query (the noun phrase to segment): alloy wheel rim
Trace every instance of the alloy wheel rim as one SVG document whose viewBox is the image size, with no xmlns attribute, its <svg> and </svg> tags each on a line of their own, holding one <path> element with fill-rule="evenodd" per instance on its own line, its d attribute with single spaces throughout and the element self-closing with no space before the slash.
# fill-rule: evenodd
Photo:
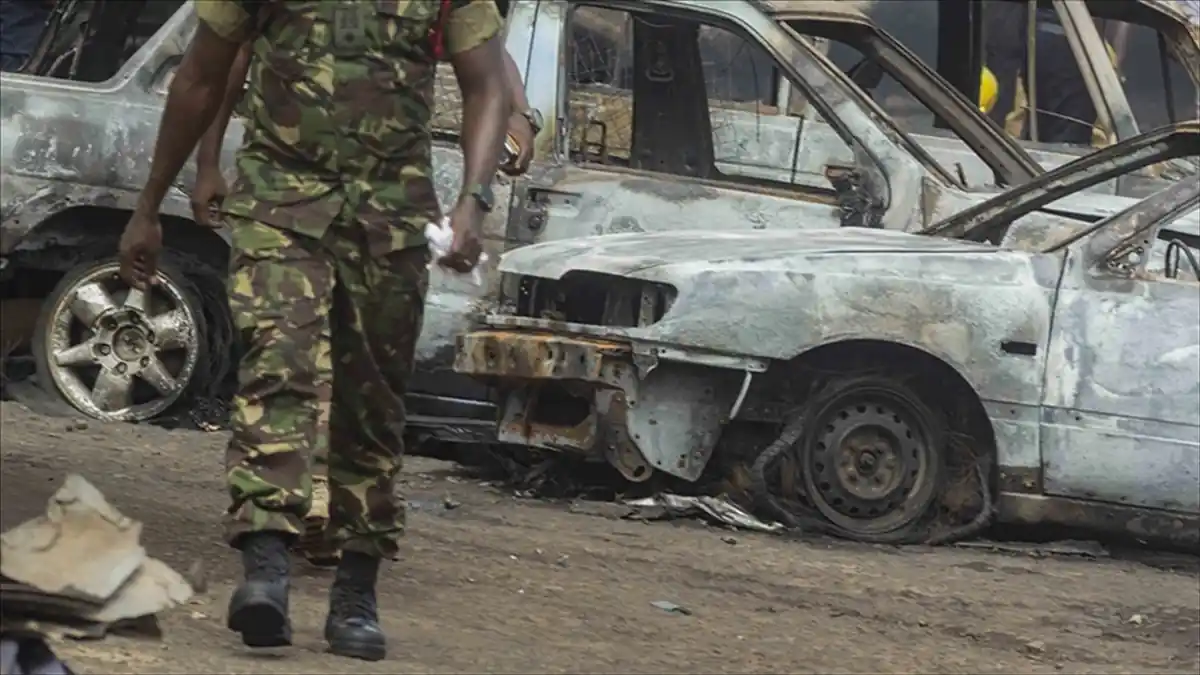
<svg viewBox="0 0 1200 675">
<path fill-rule="evenodd" d="M 44 345 L 47 363 L 56 388 L 74 408 L 96 419 L 131 421 L 149 419 L 163 412 L 179 399 L 195 371 L 199 353 L 196 315 L 179 287 L 161 273 L 158 284 L 144 292 L 131 288 L 120 279 L 116 262 L 93 269 L 63 294 L 53 307 Z"/>
</svg>

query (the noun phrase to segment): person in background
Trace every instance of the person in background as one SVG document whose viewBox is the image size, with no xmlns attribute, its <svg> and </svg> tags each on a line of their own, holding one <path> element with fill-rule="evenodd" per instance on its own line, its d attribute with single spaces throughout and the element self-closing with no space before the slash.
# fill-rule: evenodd
<svg viewBox="0 0 1200 675">
<path fill-rule="evenodd" d="M 1090 144 L 1097 115 L 1093 103 L 1056 12 L 1052 7 L 1036 8 L 1035 91 L 1037 142 L 1085 144 Z M 1008 118 L 1017 108 L 1017 96 L 1028 74 L 1028 4 L 1015 2 L 987 2 L 984 9 L 987 14 L 985 54 L 985 64 L 998 80 L 998 95 L 990 115 L 999 125 L 1009 128 Z M 1023 136 L 1029 138 L 1030 126 L 1027 115 Z"/>
<path fill-rule="evenodd" d="M 1018 78 L 1016 85 L 1016 92 L 1013 98 L 1013 110 L 1004 116 L 1003 126 L 1007 133 L 1018 138 L 1022 137 L 1028 119 L 1027 102 L 1023 78 Z M 986 115 L 990 115 L 995 108 L 999 95 L 999 85 L 997 79 L 990 69 L 984 66 L 981 73 L 979 96 L 979 109 Z M 1103 122 L 1098 118 L 1091 132 L 1091 147 L 1101 148 L 1115 143 L 1115 137 Z M 1106 44 L 1110 60 L 1116 67 L 1117 56 L 1112 46 Z"/>
<path fill-rule="evenodd" d="M 387 3 L 388 13 L 367 2 L 280 3 L 251 0 L 207 0 L 194 5 L 199 25 L 169 89 L 148 179 L 119 243 L 121 274 L 136 290 L 155 284 L 163 231 L 157 215 L 166 192 L 217 114 L 229 115 L 231 94 L 250 77 L 243 110 L 249 123 L 236 163 L 238 177 L 221 209 L 232 236 L 228 301 L 243 343 L 226 464 L 229 495 L 227 541 L 241 552 L 245 576 L 230 599 L 227 626 L 252 648 L 291 645 L 289 548 L 303 531 L 311 500 L 311 457 L 320 447 L 329 450 L 330 534 L 343 550 L 331 589 L 324 636 L 332 653 L 371 661 L 386 657 L 386 640 L 379 624 L 375 591 L 381 558 L 395 559 L 405 524 L 405 503 L 395 490 L 403 452 L 404 397 L 422 320 L 430 254 L 423 228 L 442 217 L 432 179 L 430 126 L 436 61 L 445 58 L 453 65 L 462 95 L 463 185 L 449 215 L 454 241 L 437 263 L 454 272 L 470 272 L 480 259 L 482 218 L 493 207 L 491 189 L 512 108 L 503 65 L 502 22 L 494 0 Z"/>
<path fill-rule="evenodd" d="M 227 188 L 221 169 L 221 152 L 226 131 L 232 115 L 242 101 L 242 91 L 251 56 L 250 44 L 246 43 L 239 51 L 235 60 L 222 105 L 213 124 L 200 140 L 196 155 L 197 175 L 191 195 L 194 216 L 197 223 L 212 227 L 220 226 L 220 219 L 214 218 L 215 212 L 226 196 Z M 336 565 L 341 555 L 325 531 L 329 521 L 328 448 L 321 438 L 313 451 L 312 496 L 310 511 L 305 518 L 305 531 L 296 544 L 297 550 L 313 565 L 323 567 Z M 534 141 L 543 124 L 543 116 L 528 103 L 520 71 L 510 54 L 504 51 L 504 76 L 513 104 L 508 120 L 507 134 L 515 143 L 517 150 L 499 169 L 508 175 L 517 176 L 526 173 L 534 153 Z M 496 2 L 502 15 L 507 16 L 508 2 Z M 328 418 L 328 409 L 322 409 L 322 415 Z"/>
<path fill-rule="evenodd" d="M 55 0 L 4 0 L 0 5 L 0 71 L 17 72 L 37 47 Z"/>
</svg>

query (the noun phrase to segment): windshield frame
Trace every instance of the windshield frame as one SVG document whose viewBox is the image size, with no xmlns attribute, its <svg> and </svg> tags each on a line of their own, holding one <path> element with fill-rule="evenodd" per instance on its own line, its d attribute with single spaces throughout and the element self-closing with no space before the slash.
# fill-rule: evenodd
<svg viewBox="0 0 1200 675">
<path fill-rule="evenodd" d="M 1149 258 L 1148 252 L 1157 236 L 1156 232 L 1165 225 L 1193 211 L 1200 205 L 1200 183 L 1180 181 L 1091 226 L 1044 247 L 1041 252 L 1053 253 L 1081 242 L 1087 243 L 1081 248 L 1087 267 L 1094 267 L 1107 262 L 1111 270 L 1127 274 L 1144 272 Z"/>
<path fill-rule="evenodd" d="M 866 58 L 878 62 L 883 71 L 932 113 L 946 121 L 952 131 L 993 171 L 998 184 L 1006 186 L 1020 185 L 1044 173 L 1045 169 L 1032 158 L 1019 143 L 988 117 L 939 74 L 923 62 L 910 50 L 872 21 L 852 20 L 846 17 L 825 15 L 803 16 L 791 15 L 777 19 L 789 33 L 802 36 L 799 29 L 820 26 L 826 34 L 817 36 L 840 42 L 859 51 Z M 844 36 L 833 37 L 835 31 L 857 34 L 852 42 Z"/>
<path fill-rule="evenodd" d="M 1013 222 L 1061 198 L 1081 192 L 1095 185 L 1156 163 L 1200 154 L 1200 120 L 1163 127 L 1126 140 L 1058 167 L 1029 182 L 965 209 L 922 230 L 918 234 L 976 241 L 1001 240 Z"/>
<path fill-rule="evenodd" d="M 964 189 L 968 189 L 906 132 L 897 125 L 892 117 L 884 110 L 825 55 L 812 49 L 802 35 L 784 21 L 776 20 L 772 17 L 775 24 L 782 30 L 812 59 L 825 67 L 826 75 L 843 86 L 847 96 L 851 98 L 870 114 L 876 124 L 883 126 L 897 138 L 903 149 L 936 175 L 948 185 Z M 787 58 L 777 58 L 777 64 L 791 68 L 785 74 L 786 79 L 793 80 L 793 86 L 801 86 L 792 79 L 798 76 L 790 71 L 795 69 L 793 64 L 787 63 Z M 834 122 L 829 119 L 824 111 L 818 110 L 824 123 L 832 126 Z"/>
</svg>

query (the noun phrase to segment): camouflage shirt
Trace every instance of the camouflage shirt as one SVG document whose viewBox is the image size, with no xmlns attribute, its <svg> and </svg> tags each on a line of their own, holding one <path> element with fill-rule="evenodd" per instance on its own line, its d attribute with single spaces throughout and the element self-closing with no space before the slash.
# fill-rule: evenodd
<svg viewBox="0 0 1200 675">
<path fill-rule="evenodd" d="M 437 0 L 273 0 L 262 4 L 275 8 L 261 35 L 254 39 L 248 86 L 244 100 L 247 130 L 236 160 L 238 176 L 223 207 L 225 212 L 319 239 L 335 220 L 361 225 L 373 256 L 425 243 L 423 226 L 440 215 L 432 178 L 430 125 L 436 69 L 434 44 L 442 3 Z M 447 56 L 473 49 L 499 33 L 503 24 L 494 0 L 452 0 L 442 31 L 442 54 Z M 222 37 L 240 42 L 256 35 L 255 22 L 238 0 L 197 0 L 197 18 Z"/>
</svg>

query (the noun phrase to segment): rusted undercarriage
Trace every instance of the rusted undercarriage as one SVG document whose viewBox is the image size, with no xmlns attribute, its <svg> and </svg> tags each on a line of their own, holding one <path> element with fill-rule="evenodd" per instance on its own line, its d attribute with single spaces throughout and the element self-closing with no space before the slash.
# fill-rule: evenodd
<svg viewBox="0 0 1200 675">
<path fill-rule="evenodd" d="M 744 373 L 658 360 L 656 351 L 638 354 L 632 344 L 597 338 L 491 328 L 460 336 L 455 371 L 493 382 L 505 392 L 500 405 L 497 441 L 577 454 L 593 460 L 609 462 L 631 481 L 645 481 L 657 470 L 688 480 L 697 480 L 708 461 L 724 424 L 734 411 Z"/>
</svg>

